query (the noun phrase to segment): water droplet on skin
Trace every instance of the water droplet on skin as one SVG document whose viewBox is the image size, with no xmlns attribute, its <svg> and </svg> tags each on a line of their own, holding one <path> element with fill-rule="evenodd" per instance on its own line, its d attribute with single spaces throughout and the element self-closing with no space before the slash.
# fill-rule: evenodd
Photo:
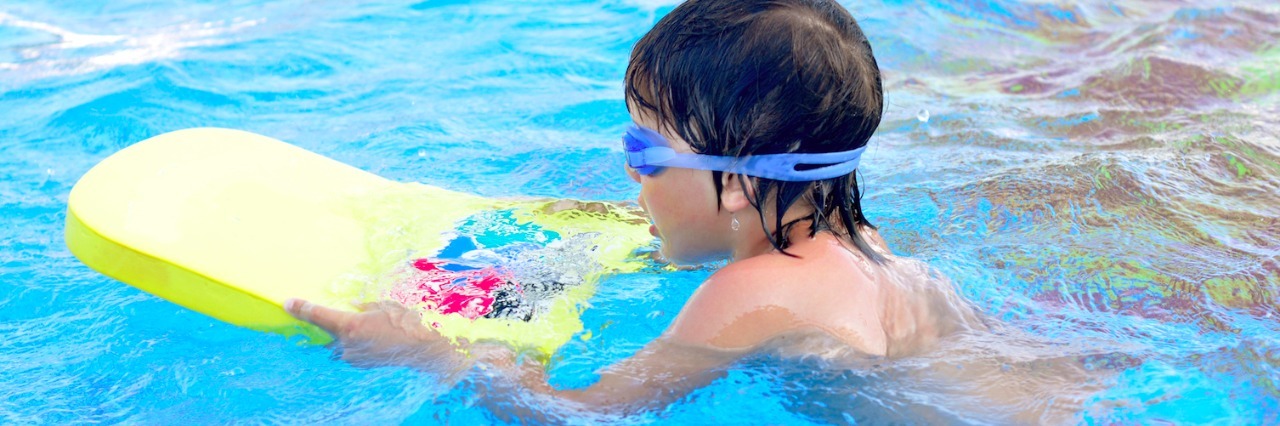
<svg viewBox="0 0 1280 426">
<path fill-rule="evenodd" d="M 930 118 L 930 112 L 926 109 L 921 109 L 918 113 L 916 117 L 919 122 L 923 123 L 927 123 Z"/>
</svg>

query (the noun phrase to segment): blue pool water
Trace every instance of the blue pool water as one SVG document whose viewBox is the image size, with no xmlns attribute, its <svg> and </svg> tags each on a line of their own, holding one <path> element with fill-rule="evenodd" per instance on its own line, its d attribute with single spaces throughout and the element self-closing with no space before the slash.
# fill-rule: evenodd
<svg viewBox="0 0 1280 426">
<path fill-rule="evenodd" d="M 893 1 L 844 2 L 861 21 L 885 73 L 886 119 L 863 162 L 869 214 L 896 253 L 922 259 L 952 278 L 961 292 L 998 326 L 992 335 L 958 339 L 931 355 L 859 370 L 763 355 L 739 363 L 721 379 L 660 411 L 621 420 L 632 423 L 802 423 L 923 421 L 1004 423 L 1052 404 L 1068 409 L 1067 423 L 1280 423 L 1280 76 L 1280 7 L 1269 1 L 1172 2 L 1152 0 L 1061 2 Z M 448 386 L 406 369 L 358 369 L 332 359 L 328 351 L 223 324 L 97 274 L 73 259 L 61 239 L 65 205 L 72 184 L 93 164 L 129 144 L 172 130 L 203 125 L 243 129 L 282 139 L 383 176 L 497 197 L 538 196 L 624 201 L 639 193 L 620 168 L 619 134 L 629 119 L 622 104 L 622 78 L 630 47 L 674 2 L 655 0 L 525 2 L 516 0 L 339 2 L 335 1 L 101 2 L 7 0 L 0 10 L 0 423 L 493 422 L 504 418 L 478 403 L 485 391 L 480 381 Z M 606 280 L 584 314 L 587 332 L 561 350 L 551 368 L 554 384 L 576 388 L 591 382 L 595 370 L 627 356 L 660 333 L 708 270 L 621 275 Z M 556 412 L 556 422 L 583 423 L 602 420 L 588 413 Z"/>
</svg>

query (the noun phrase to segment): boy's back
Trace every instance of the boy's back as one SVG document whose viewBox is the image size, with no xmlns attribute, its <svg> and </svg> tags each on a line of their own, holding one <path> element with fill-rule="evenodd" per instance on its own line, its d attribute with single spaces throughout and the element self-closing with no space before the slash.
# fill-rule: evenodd
<svg viewBox="0 0 1280 426">
<path fill-rule="evenodd" d="M 787 251 L 795 257 L 776 252 L 734 262 L 719 271 L 697 290 L 672 328 L 672 339 L 728 350 L 751 350 L 767 344 L 774 344 L 787 335 L 818 332 L 835 338 L 859 352 L 879 356 L 903 356 L 926 350 L 941 337 L 956 331 L 977 327 L 979 323 L 974 312 L 955 292 L 950 283 L 923 263 L 912 259 L 891 257 L 885 243 L 874 230 L 865 229 L 874 248 L 889 259 L 881 263 L 873 262 L 829 233 L 820 233 L 813 238 L 796 238 Z"/>
</svg>

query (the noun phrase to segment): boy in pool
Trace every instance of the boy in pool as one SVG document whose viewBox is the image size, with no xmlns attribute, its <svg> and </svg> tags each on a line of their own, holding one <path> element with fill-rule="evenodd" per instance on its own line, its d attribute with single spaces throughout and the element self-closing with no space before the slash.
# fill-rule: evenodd
<svg viewBox="0 0 1280 426">
<path fill-rule="evenodd" d="M 650 215 L 665 258 L 677 264 L 696 264 L 728 258 L 730 262 L 702 283 L 663 335 L 631 357 L 603 371 L 598 382 L 586 389 L 566 390 L 551 388 L 542 367 L 516 362 L 518 354 L 500 344 L 451 342 L 424 325 L 418 315 L 390 302 L 366 307 L 362 313 L 348 313 L 293 299 L 285 304 L 291 314 L 322 327 L 337 338 L 345 358 L 354 363 L 408 364 L 441 371 L 461 371 L 478 362 L 494 372 L 511 396 L 529 392 L 585 403 L 588 407 L 633 408 L 665 403 L 716 378 L 715 370 L 747 354 L 769 349 L 804 354 L 832 350 L 869 357 L 893 357 L 925 351 L 940 337 L 975 324 L 974 315 L 947 284 L 918 262 L 894 257 L 861 210 L 855 168 L 881 118 L 883 101 L 879 70 L 869 43 L 850 13 L 832 0 L 691 0 L 672 10 L 635 45 L 626 75 L 626 104 L 635 123 L 624 136 L 628 175 L 642 186 L 638 204 Z"/>
</svg>

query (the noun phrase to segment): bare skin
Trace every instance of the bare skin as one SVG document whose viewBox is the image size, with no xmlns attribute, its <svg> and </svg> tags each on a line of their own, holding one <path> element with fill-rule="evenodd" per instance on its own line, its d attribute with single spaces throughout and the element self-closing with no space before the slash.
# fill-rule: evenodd
<svg viewBox="0 0 1280 426">
<path fill-rule="evenodd" d="M 788 337 L 819 333 L 835 338 L 854 352 L 878 358 L 923 351 L 945 334 L 972 324 L 972 313 L 956 299 L 948 284 L 916 273 L 907 259 L 877 264 L 829 231 L 810 238 L 808 226 L 792 227 L 790 257 L 772 248 L 759 216 L 749 202 L 750 184 L 739 175 L 722 174 L 723 191 L 716 193 L 708 171 L 670 168 L 649 177 L 627 170 L 643 189 L 637 203 L 651 216 L 665 257 L 678 264 L 694 264 L 728 257 L 733 260 L 700 285 L 663 335 L 633 356 L 602 371 L 598 382 L 585 389 L 564 390 L 549 386 L 543 367 L 515 362 L 519 355 L 501 344 L 451 342 L 423 324 L 418 316 L 395 304 L 368 305 L 361 313 L 350 313 L 291 299 L 285 306 L 289 312 L 330 332 L 341 346 L 344 360 L 357 364 L 405 364 L 442 373 L 452 373 L 470 368 L 475 362 L 505 378 L 507 397 L 530 393 L 599 410 L 625 412 L 664 405 L 715 379 L 720 369 L 744 355 L 786 342 Z M 876 232 L 867 226 L 859 230 L 887 256 L 890 252 Z M 692 152 L 687 143 L 674 134 L 664 134 L 677 151 Z M 784 215 L 784 220 L 805 216 L 806 206 L 795 206 Z M 651 128 L 660 128 L 648 117 L 637 115 L 635 120 Z M 733 220 L 740 222 L 737 231 L 730 225 Z"/>
<path fill-rule="evenodd" d="M 444 374 L 454 374 L 478 362 L 511 380 L 513 394 L 529 392 L 603 411 L 626 412 L 665 405 L 718 377 L 717 370 L 742 356 L 786 340 L 787 336 L 821 333 L 834 337 L 858 352 L 874 357 L 921 350 L 941 336 L 942 324 L 955 324 L 956 317 L 943 318 L 917 310 L 885 310 L 882 306 L 897 306 L 887 300 L 920 297 L 889 284 L 879 283 L 859 267 L 854 254 L 830 234 L 821 233 L 813 240 L 801 235 L 789 251 L 801 257 L 795 258 L 772 252 L 735 262 L 715 273 L 699 287 L 665 333 L 635 355 L 602 371 L 598 382 L 585 389 L 564 390 L 551 387 L 542 366 L 516 363 L 517 354 L 502 344 L 451 342 L 422 324 L 420 316 L 395 303 L 367 304 L 361 313 L 351 313 L 292 299 L 285 308 L 298 318 L 318 325 L 337 338 L 344 361 L 367 366 L 394 364 L 407 365 Z M 809 268 L 813 262 L 842 264 L 841 268 Z M 905 322 L 912 331 L 899 330 Z"/>
</svg>

